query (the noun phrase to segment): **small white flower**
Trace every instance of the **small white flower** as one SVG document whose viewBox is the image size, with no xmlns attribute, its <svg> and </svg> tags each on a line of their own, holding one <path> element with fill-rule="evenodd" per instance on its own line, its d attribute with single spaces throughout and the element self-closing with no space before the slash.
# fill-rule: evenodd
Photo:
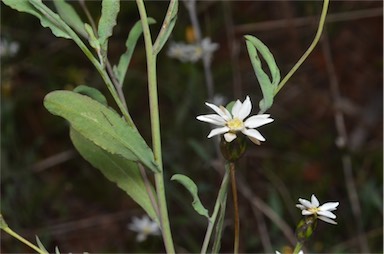
<svg viewBox="0 0 384 254">
<path fill-rule="evenodd" d="M 252 108 L 252 104 L 248 95 L 243 103 L 237 100 L 234 105 L 231 114 L 225 107 L 221 106 L 219 107 L 213 104 L 205 103 L 208 107 L 214 110 L 217 114 L 201 115 L 197 117 L 198 120 L 216 125 L 221 127 L 213 129 L 209 134 L 208 138 L 218 135 L 224 134 L 225 142 L 230 142 L 237 138 L 237 133 L 241 132 L 249 138 L 249 139 L 256 144 L 260 144 L 259 140 L 260 141 L 265 141 L 265 139 L 260 132 L 255 129 L 256 128 L 274 121 L 269 114 L 254 115 L 245 120 L 249 115 Z"/>
<path fill-rule="evenodd" d="M 157 223 L 151 220 L 148 216 L 144 215 L 141 219 L 136 217 L 134 217 L 132 223 L 128 225 L 129 229 L 138 233 L 136 239 L 139 243 L 147 239 L 148 235 L 160 235 L 160 229 Z"/>
<path fill-rule="evenodd" d="M 328 202 L 320 206 L 319 207 L 320 204 L 318 200 L 315 195 L 311 195 L 311 201 L 299 198 L 299 200 L 300 204 L 297 204 L 296 207 L 302 210 L 302 215 L 314 215 L 318 218 L 328 223 L 334 224 L 338 224 L 332 219 L 336 219 L 336 215 L 330 211 L 332 211 L 338 209 L 336 208 L 339 204 L 339 202 Z"/>
<path fill-rule="evenodd" d="M 209 59 L 211 59 L 213 52 L 218 49 L 219 45 L 216 43 L 212 43 L 210 38 L 204 38 L 201 42 L 201 44 L 196 43 L 192 44 L 188 44 L 183 42 L 171 42 L 167 52 L 167 55 L 172 58 L 176 58 L 182 62 L 190 62 L 194 63 L 201 59 L 203 55 L 208 56 Z"/>
<path fill-rule="evenodd" d="M 1 38 L 0 41 L 0 57 L 12 57 L 16 55 L 19 50 L 19 43 L 17 42 L 6 40 L 5 38 Z"/>
<path fill-rule="evenodd" d="M 299 254 L 303 254 L 305 253 L 301 250 L 297 253 Z M 278 251 L 275 251 L 275 254 L 282 254 Z"/>
</svg>

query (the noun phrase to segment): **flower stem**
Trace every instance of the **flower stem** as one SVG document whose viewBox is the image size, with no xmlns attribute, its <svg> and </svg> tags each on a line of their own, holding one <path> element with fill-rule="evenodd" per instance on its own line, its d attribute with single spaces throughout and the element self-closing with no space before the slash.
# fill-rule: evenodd
<svg viewBox="0 0 384 254">
<path fill-rule="evenodd" d="M 286 83 L 289 79 L 296 71 L 301 65 L 313 50 L 319 41 L 320 38 L 322 33 L 325 22 L 325 20 L 327 13 L 329 2 L 329 0 L 324 0 L 323 5 L 322 11 L 321 15 L 317 32 L 314 39 L 312 43 L 307 50 L 293 67 L 289 72 L 283 79 L 276 88 L 274 92 L 274 96 L 277 94 Z"/>
<path fill-rule="evenodd" d="M 240 226 L 239 217 L 238 200 L 236 183 L 235 170 L 235 165 L 232 161 L 229 165 L 230 167 L 231 181 L 232 191 L 234 210 L 234 224 L 235 228 L 234 241 L 234 253 L 237 254 L 239 250 L 239 238 Z"/>
<path fill-rule="evenodd" d="M 30 242 L 15 232 L 10 228 L 8 227 L 2 228 L 4 231 L 10 235 L 23 243 L 31 248 L 37 252 L 41 254 L 47 254 L 47 253 L 39 248 L 35 245 Z"/>
<path fill-rule="evenodd" d="M 220 207 L 223 202 L 222 202 L 226 197 L 227 190 L 229 179 L 229 170 L 227 169 L 223 178 L 219 191 L 215 204 L 213 212 L 209 220 L 209 225 L 208 225 L 204 240 L 201 251 L 201 254 L 202 254 L 206 253 L 210 240 L 214 225 L 216 221 L 217 216 L 220 209 Z"/>
<path fill-rule="evenodd" d="M 293 250 L 293 254 L 298 254 L 302 247 L 302 244 L 298 242 L 295 247 L 294 252 Z"/>
<path fill-rule="evenodd" d="M 165 195 L 163 172 L 162 157 L 161 144 L 160 127 L 158 103 L 156 72 L 156 55 L 153 54 L 153 48 L 151 36 L 149 28 L 146 10 L 143 0 L 136 0 L 136 1 L 140 16 L 143 30 L 147 62 L 148 86 L 149 92 L 150 114 L 151 122 L 152 138 L 154 157 L 155 161 L 161 170 L 161 172 L 155 174 L 155 180 L 157 193 L 160 212 L 160 220 L 164 244 L 166 249 L 167 253 L 175 253 L 168 215 L 167 206 Z"/>
</svg>

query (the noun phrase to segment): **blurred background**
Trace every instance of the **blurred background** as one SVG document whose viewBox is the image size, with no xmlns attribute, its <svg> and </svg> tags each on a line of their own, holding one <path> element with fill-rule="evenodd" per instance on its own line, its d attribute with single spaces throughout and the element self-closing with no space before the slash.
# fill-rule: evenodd
<svg viewBox="0 0 384 254">
<path fill-rule="evenodd" d="M 268 112 L 276 121 L 259 129 L 267 140 L 260 146 L 250 145 L 237 170 L 241 221 L 241 252 L 262 253 L 286 250 L 295 243 L 294 230 L 302 215 L 295 206 L 299 197 L 309 199 L 314 193 L 321 202 L 339 201 L 336 226 L 320 222 L 315 233 L 305 246 L 307 252 L 330 253 L 383 253 L 383 247 L 383 21 L 383 1 L 331 1 L 323 38 L 310 56 L 275 98 L 275 103 Z M 126 228 L 134 216 L 142 216 L 142 210 L 113 183 L 108 181 L 100 172 L 79 156 L 70 141 L 68 124 L 61 118 L 49 114 L 42 104 L 44 96 L 52 90 L 70 89 L 83 84 L 98 88 L 113 102 L 99 75 L 88 60 L 72 41 L 54 37 L 49 29 L 42 28 L 35 17 L 11 9 L 1 3 L 1 212 L 12 229 L 33 242 L 36 234 L 51 252 L 56 245 L 63 252 L 165 252 L 160 237 L 152 236 L 142 243 L 135 242 L 135 233 Z M 168 181 L 174 173 L 186 174 L 196 182 L 204 205 L 212 211 L 222 175 L 214 140 L 208 140 L 209 125 L 197 121 L 195 116 L 211 112 L 203 103 L 219 99 L 224 103 L 250 95 L 254 106 L 252 113 L 257 114 L 261 92 L 247 53 L 243 35 L 250 34 L 259 38 L 271 49 L 283 76 L 289 71 L 314 39 L 322 5 L 320 1 L 202 1 L 196 4 L 196 11 L 203 37 L 208 37 L 220 47 L 213 53 L 211 69 L 214 87 L 209 95 L 202 61 L 185 63 L 166 55 L 168 43 L 158 57 L 158 76 L 162 140 L 171 225 L 177 250 L 181 252 L 199 252 L 206 228 L 206 220 L 193 211 L 189 194 L 178 183 Z M 138 42 L 125 82 L 124 89 L 130 113 L 147 143 L 151 145 L 144 43 L 142 37 Z M 129 30 L 139 18 L 135 2 L 122 0 L 117 26 L 109 43 L 109 59 L 115 64 L 125 49 L 125 41 Z M 170 41 L 192 43 L 190 17 L 184 4 L 180 2 L 178 20 Z M 229 194 L 221 252 L 231 252 L 233 247 L 232 201 Z M 159 22 L 151 27 L 153 34 L 158 33 L 168 2 L 146 1 L 148 14 Z M 2 232 L 1 253 L 25 253 L 33 251 Z M 96 21 L 100 14 L 100 2 L 87 0 L 87 5 Z M 78 2 L 73 0 L 73 5 L 86 20 Z"/>
</svg>

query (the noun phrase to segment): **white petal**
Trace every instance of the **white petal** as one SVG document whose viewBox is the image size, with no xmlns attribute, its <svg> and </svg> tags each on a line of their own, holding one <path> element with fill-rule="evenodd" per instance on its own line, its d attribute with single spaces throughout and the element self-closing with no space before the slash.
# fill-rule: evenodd
<svg viewBox="0 0 384 254">
<path fill-rule="evenodd" d="M 326 210 L 331 211 L 336 210 L 336 208 L 339 204 L 339 202 L 328 202 L 319 207 L 320 210 L 324 211 Z"/>
<path fill-rule="evenodd" d="M 313 207 L 311 202 L 307 200 L 299 198 L 299 202 L 305 207 L 308 208 L 312 208 Z"/>
<path fill-rule="evenodd" d="M 296 207 L 302 210 L 305 210 L 306 208 L 306 207 L 300 204 L 296 204 Z"/>
<path fill-rule="evenodd" d="M 297 253 L 299 254 L 303 254 L 305 253 L 301 250 Z"/>
<path fill-rule="evenodd" d="M 249 96 L 247 96 L 240 109 L 239 110 L 237 117 L 241 120 L 243 120 L 250 114 L 252 107 L 252 105 Z"/>
<path fill-rule="evenodd" d="M 302 210 L 302 215 L 311 215 L 314 213 L 307 210 Z"/>
<path fill-rule="evenodd" d="M 311 198 L 311 202 L 314 207 L 318 207 L 319 205 L 320 204 L 318 200 L 314 194 L 312 194 Z"/>
<path fill-rule="evenodd" d="M 257 139 L 261 141 L 265 141 L 265 139 L 261 134 L 260 132 L 254 129 L 246 129 L 242 130 L 242 133 L 250 137 L 256 138 Z"/>
<path fill-rule="evenodd" d="M 256 128 L 264 125 L 274 121 L 275 120 L 271 118 L 259 117 L 262 115 L 254 115 L 256 116 L 252 116 L 245 121 L 244 123 L 247 128 Z"/>
<path fill-rule="evenodd" d="M 147 239 L 147 234 L 141 233 L 137 235 L 136 239 L 138 242 L 142 242 Z"/>
<path fill-rule="evenodd" d="M 236 101 L 232 108 L 232 113 L 233 117 L 238 117 L 238 114 L 240 109 L 242 105 L 243 104 L 239 101 L 241 100 L 236 100 Z"/>
<path fill-rule="evenodd" d="M 275 254 L 282 254 L 278 251 L 275 251 Z"/>
<path fill-rule="evenodd" d="M 334 219 L 336 218 L 336 215 L 329 211 L 318 211 L 317 214 L 323 216 Z"/>
<path fill-rule="evenodd" d="M 209 103 L 206 102 L 205 104 L 212 109 L 218 114 L 222 117 L 227 121 L 231 119 L 231 117 L 229 117 L 230 113 L 228 111 L 225 107 L 220 108 L 217 106 L 213 104 Z"/>
<path fill-rule="evenodd" d="M 228 142 L 232 142 L 235 138 L 236 140 L 237 135 L 233 133 L 229 133 L 229 132 L 225 134 L 224 133 L 224 137 L 227 143 Z"/>
<path fill-rule="evenodd" d="M 211 138 L 212 136 L 219 135 L 225 133 L 229 131 L 229 128 L 227 127 L 222 127 L 220 128 L 216 128 L 212 130 L 211 131 L 208 136 L 208 138 Z"/>
<path fill-rule="evenodd" d="M 328 223 L 332 224 L 336 224 L 338 223 L 333 220 L 329 218 L 321 216 L 318 216 L 318 218 Z"/>
<path fill-rule="evenodd" d="M 224 126 L 226 122 L 225 119 L 220 116 L 216 114 L 211 114 L 207 115 L 201 115 L 196 117 L 198 120 L 221 126 Z"/>
</svg>

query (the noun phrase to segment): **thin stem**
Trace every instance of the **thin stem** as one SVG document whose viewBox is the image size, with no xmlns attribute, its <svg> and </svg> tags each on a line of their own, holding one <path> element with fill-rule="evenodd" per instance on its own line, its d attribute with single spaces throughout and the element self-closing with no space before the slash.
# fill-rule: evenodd
<svg viewBox="0 0 384 254">
<path fill-rule="evenodd" d="M 3 230 L 10 235 L 23 243 L 31 248 L 37 252 L 41 254 L 48 254 L 43 250 L 42 250 L 38 247 L 30 242 L 26 239 L 21 236 L 15 232 L 10 228 L 8 227 L 3 228 Z"/>
<path fill-rule="evenodd" d="M 293 250 L 293 254 L 298 254 L 301 249 L 302 249 L 302 244 L 298 242 L 295 247 L 294 252 Z"/>
<path fill-rule="evenodd" d="M 231 181 L 232 191 L 234 210 L 234 224 L 235 228 L 234 239 L 234 253 L 237 254 L 239 250 L 239 238 L 240 226 L 239 217 L 238 200 L 236 183 L 235 170 L 235 165 L 232 161 L 229 165 L 230 165 Z"/>
<path fill-rule="evenodd" d="M 202 254 L 206 253 L 211 237 L 214 225 L 216 221 L 219 210 L 222 202 L 221 201 L 226 197 L 227 189 L 229 181 L 229 170 L 227 169 L 223 178 L 219 191 L 215 204 L 213 212 L 209 220 L 209 222 L 205 236 L 202 247 L 201 252 Z"/>
<path fill-rule="evenodd" d="M 155 173 L 155 180 L 160 212 L 160 220 L 163 238 L 166 250 L 169 253 L 175 253 L 168 215 L 167 206 L 165 195 L 162 159 L 161 142 L 160 127 L 158 103 L 156 72 L 156 55 L 153 54 L 153 48 L 151 36 L 148 23 L 147 15 L 143 0 L 138 0 L 136 1 L 142 23 L 145 46 L 147 61 L 148 87 L 149 91 L 150 115 L 151 120 L 152 140 L 155 161 L 161 170 L 161 173 Z"/>
<path fill-rule="evenodd" d="M 322 11 L 321 15 L 317 32 L 314 39 L 312 43 L 307 50 L 293 67 L 289 72 L 283 79 L 276 88 L 274 92 L 274 95 L 276 95 L 301 65 L 306 59 L 313 50 L 319 41 L 320 38 L 322 33 L 325 22 L 326 15 L 328 10 L 329 0 L 324 0 L 323 5 Z"/>
<path fill-rule="evenodd" d="M 97 28 L 95 24 L 94 20 L 87 7 L 84 0 L 79 0 L 80 5 L 82 8 L 88 19 L 95 34 L 97 34 Z"/>
</svg>

